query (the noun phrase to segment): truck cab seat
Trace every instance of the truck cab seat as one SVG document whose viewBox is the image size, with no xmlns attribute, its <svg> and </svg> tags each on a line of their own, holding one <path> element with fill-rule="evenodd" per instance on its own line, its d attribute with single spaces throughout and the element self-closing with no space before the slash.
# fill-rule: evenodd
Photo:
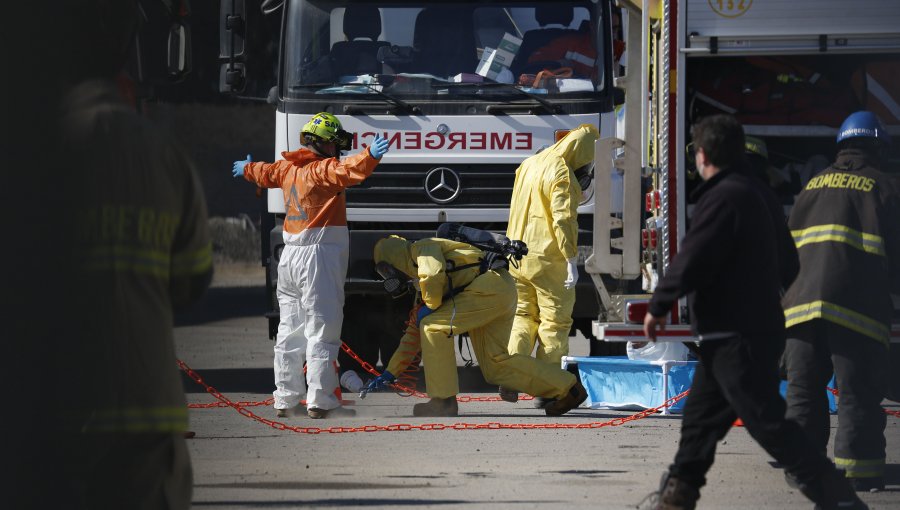
<svg viewBox="0 0 900 510">
<path fill-rule="evenodd" d="M 413 43 L 415 52 L 413 69 L 417 72 L 426 73 L 445 78 L 464 72 L 473 74 L 478 63 L 471 11 L 463 10 L 457 7 L 452 8 L 440 7 L 427 7 L 418 13 L 415 24 Z"/>
<path fill-rule="evenodd" d="M 560 25 L 567 28 L 574 20 L 574 8 L 552 6 L 540 6 L 535 8 L 535 19 L 541 28 L 530 30 L 524 33 L 522 43 L 510 67 L 513 74 L 517 76 L 524 72 L 534 73 L 547 66 L 553 67 L 552 63 L 546 62 L 538 62 L 529 64 L 530 57 L 538 50 L 547 46 L 557 39 L 578 34 L 579 30 L 564 28 L 558 26 L 548 27 L 546 25 Z"/>
<path fill-rule="evenodd" d="M 337 42 L 331 47 L 330 56 L 332 69 L 336 77 L 379 73 L 383 70 L 377 59 L 377 55 L 379 47 L 390 46 L 389 42 L 377 40 L 382 30 L 380 13 L 378 7 L 365 5 L 356 5 L 345 9 L 343 19 L 343 32 L 348 40 Z"/>
</svg>

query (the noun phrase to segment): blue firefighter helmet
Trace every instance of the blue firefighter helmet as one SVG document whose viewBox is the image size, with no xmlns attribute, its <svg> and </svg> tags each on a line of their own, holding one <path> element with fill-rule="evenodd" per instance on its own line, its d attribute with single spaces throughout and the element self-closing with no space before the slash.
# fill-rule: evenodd
<svg viewBox="0 0 900 510">
<path fill-rule="evenodd" d="M 891 138 L 887 131 L 876 115 L 872 112 L 863 110 L 855 112 L 848 116 L 839 128 L 836 140 L 839 143 L 845 140 L 853 138 L 870 138 L 879 142 L 884 145 L 891 145 Z"/>
</svg>

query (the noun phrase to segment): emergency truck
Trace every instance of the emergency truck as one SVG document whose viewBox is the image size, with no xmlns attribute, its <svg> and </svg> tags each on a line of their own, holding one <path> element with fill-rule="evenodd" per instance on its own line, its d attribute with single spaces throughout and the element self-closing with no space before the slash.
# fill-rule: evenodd
<svg viewBox="0 0 900 510">
<path fill-rule="evenodd" d="M 522 0 L 437 2 L 418 0 L 380 2 L 323 0 L 289 0 L 263 3 L 264 9 L 282 17 L 278 80 L 268 99 L 276 107 L 276 159 L 285 151 L 299 149 L 299 130 L 317 111 L 333 112 L 354 138 L 350 154 L 365 149 L 377 133 L 388 138 L 392 148 L 366 182 L 346 190 L 351 245 L 343 337 L 359 352 L 381 343 L 381 361 L 386 362 L 399 337 L 410 303 L 393 303 L 382 288 L 372 260 L 374 242 L 392 233 L 411 239 L 433 236 L 439 223 L 454 222 L 501 233 L 505 232 L 515 171 L 521 160 L 552 144 L 573 128 L 586 122 L 599 127 L 602 135 L 611 138 L 615 128 L 611 4 L 607 1 L 528 1 Z M 243 35 L 247 19 L 257 16 L 241 1 L 223 1 L 221 19 L 226 50 L 222 55 L 222 89 L 240 90 L 245 81 L 244 66 L 251 66 Z M 588 335 L 601 307 L 595 285 L 582 267 L 575 313 L 576 326 Z M 281 189 L 267 192 L 268 210 L 277 219 L 269 237 L 268 288 L 276 282 L 284 204 Z M 609 186 L 601 185 L 601 198 L 588 188 L 578 208 L 581 264 L 591 250 L 594 207 L 598 200 L 608 202 Z M 531 49 L 549 46 L 552 38 L 565 46 L 561 54 L 545 51 L 541 60 L 530 59 Z M 634 281 L 618 281 L 623 275 L 611 270 L 604 287 L 636 290 Z M 551 18 L 567 12 L 559 26 L 540 27 L 538 9 Z M 277 325 L 277 302 L 271 292 L 270 335 L 274 336 Z M 634 259 L 640 256 L 636 239 L 626 251 Z M 640 180 L 630 180 L 627 185 L 637 196 Z M 630 221 L 639 221 L 639 209 Z"/>
<path fill-rule="evenodd" d="M 409 303 L 396 307 L 380 289 L 371 259 L 374 241 L 391 233 L 411 238 L 430 236 L 441 222 L 455 222 L 504 233 L 515 169 L 521 161 L 583 122 L 599 126 L 593 187 L 579 207 L 579 257 L 582 268 L 574 314 L 576 328 L 590 338 L 621 340 L 640 337 L 644 303 L 675 253 L 690 219 L 689 191 L 700 181 L 686 152 L 692 120 L 716 111 L 736 114 L 748 134 L 765 142 L 770 162 L 770 183 L 780 193 L 787 214 L 798 187 L 833 160 L 837 127 L 850 112 L 864 108 L 876 111 L 900 140 L 900 3 L 893 0 L 590 0 L 578 2 L 506 0 L 434 3 L 421 0 L 378 2 L 323 0 L 264 1 L 263 9 L 282 15 L 278 83 L 269 96 L 277 118 L 275 157 L 299 146 L 299 129 L 313 113 L 326 110 L 337 115 L 346 130 L 354 134 L 354 151 L 365 148 L 377 133 L 389 138 L 392 148 L 369 180 L 347 191 L 351 248 L 344 338 L 396 339 L 396 329 L 384 330 L 365 313 L 400 319 Z M 243 0 L 222 1 L 223 48 L 222 89 L 241 88 L 247 57 L 240 32 L 248 11 Z M 575 40 L 588 43 L 553 61 L 528 61 L 533 40 L 541 30 L 536 12 L 546 6 L 575 13 L 563 30 Z M 681 302 L 663 336 L 690 340 L 686 303 Z M 271 234 L 268 260 L 270 288 L 275 276 L 282 235 L 277 223 Z M 278 222 L 285 212 L 280 190 L 268 191 L 268 209 Z M 611 345 L 592 341 L 591 354 L 624 353 Z M 519 45 L 513 58 L 495 51 L 511 42 Z M 362 21 L 353 13 L 361 7 L 376 7 Z M 277 312 L 270 313 L 270 333 L 274 336 Z"/>
<path fill-rule="evenodd" d="M 644 190 L 626 189 L 623 198 L 626 212 L 641 208 L 643 214 L 618 217 L 599 200 L 594 206 L 593 253 L 585 267 L 592 275 L 616 273 L 625 278 L 641 278 L 645 294 L 629 296 L 606 292 L 599 287 L 605 310 L 594 324 L 595 336 L 608 341 L 643 340 L 642 323 L 649 294 L 675 254 L 691 217 L 690 191 L 699 181 L 688 152 L 690 124 L 700 116 L 712 113 L 733 113 L 744 125 L 746 134 L 763 140 L 770 163 L 770 184 L 782 200 L 787 216 L 795 193 L 815 174 L 834 160 L 836 130 L 848 114 L 864 108 L 878 113 L 896 142 L 900 137 L 900 4 L 891 0 L 796 0 L 789 2 L 769 0 L 620 0 L 624 21 L 629 29 L 626 77 L 640 74 L 639 89 L 627 84 L 624 140 L 615 142 L 639 153 L 640 165 L 614 162 L 611 169 L 598 155 L 596 180 L 603 183 L 616 168 L 627 176 L 641 174 Z M 670 326 L 659 335 L 672 340 L 692 340 L 686 303 L 684 299 L 670 317 Z M 627 243 L 640 240 L 640 254 L 617 253 L 615 244 L 605 234 L 620 227 Z M 892 328 L 895 344 L 900 336 L 900 325 Z M 895 155 L 891 165 L 900 169 Z"/>
</svg>

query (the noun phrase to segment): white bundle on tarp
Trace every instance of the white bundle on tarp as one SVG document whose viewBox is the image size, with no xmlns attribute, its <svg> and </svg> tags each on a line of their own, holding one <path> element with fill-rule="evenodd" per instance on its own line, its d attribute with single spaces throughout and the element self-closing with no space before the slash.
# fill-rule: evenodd
<svg viewBox="0 0 900 510">
<path fill-rule="evenodd" d="M 626 348 L 626 352 L 629 359 L 634 360 L 639 360 L 651 362 L 658 361 L 684 361 L 688 360 L 689 350 L 683 343 L 677 342 L 648 342 L 640 347 L 635 347 L 635 342 L 628 342 Z"/>
</svg>

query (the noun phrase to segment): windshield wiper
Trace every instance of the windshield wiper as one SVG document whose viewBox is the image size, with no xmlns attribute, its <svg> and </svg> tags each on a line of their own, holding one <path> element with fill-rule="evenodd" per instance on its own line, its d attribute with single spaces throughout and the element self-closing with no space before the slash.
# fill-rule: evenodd
<svg viewBox="0 0 900 510">
<path fill-rule="evenodd" d="M 561 107 L 538 95 L 522 90 L 514 85 L 500 82 L 462 83 L 449 82 L 451 83 L 433 84 L 432 88 L 477 88 L 490 87 L 503 88 L 514 91 L 531 99 L 538 103 L 551 113 L 563 113 Z M 492 113 L 491 109 L 505 109 L 526 106 L 530 107 L 534 105 L 497 104 L 488 106 L 488 113 Z"/>
<path fill-rule="evenodd" d="M 394 105 L 402 111 L 408 113 L 422 113 L 419 107 L 408 103 L 398 98 L 385 93 L 382 91 L 377 89 L 375 85 L 364 83 L 362 84 L 347 84 L 350 85 L 362 85 L 384 98 L 384 100 Z M 365 107 L 362 105 L 353 105 L 349 104 L 344 106 L 344 112 L 350 114 L 358 112 L 362 113 L 360 109 Z"/>
<path fill-rule="evenodd" d="M 299 83 L 295 84 L 289 86 L 289 89 L 295 89 L 318 88 L 322 88 L 336 86 L 337 84 L 330 82 L 324 82 L 322 83 L 317 83 L 303 84 Z"/>
</svg>

